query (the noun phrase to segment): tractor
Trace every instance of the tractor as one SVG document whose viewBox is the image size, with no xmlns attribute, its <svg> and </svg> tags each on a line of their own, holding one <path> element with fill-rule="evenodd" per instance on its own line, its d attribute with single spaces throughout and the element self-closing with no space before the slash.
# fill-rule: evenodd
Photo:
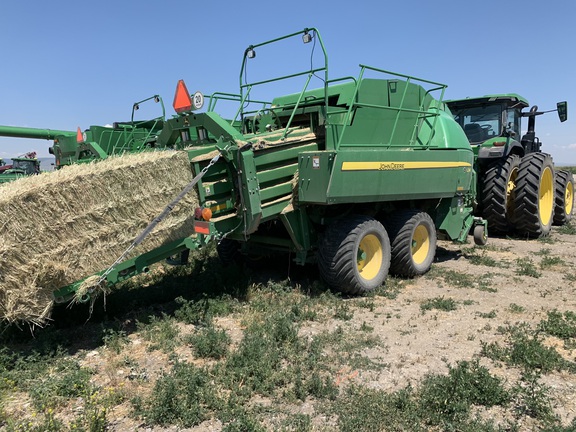
<svg viewBox="0 0 576 432">
<path fill-rule="evenodd" d="M 35 152 L 30 152 L 12 159 L 12 164 L 1 167 L 0 166 L 0 183 L 6 183 L 17 179 L 24 176 L 34 175 L 40 173 L 40 163 Z M 8 167 L 7 169 L 1 170 L 3 167 Z"/>
<path fill-rule="evenodd" d="M 526 112 L 529 102 L 519 94 L 500 94 L 473 98 L 446 101 L 455 118 L 463 129 L 474 151 L 476 168 L 479 182 L 477 189 L 478 195 L 475 213 L 487 219 L 491 232 L 504 234 L 514 231 L 523 237 L 536 238 L 549 234 L 552 224 L 561 225 L 568 223 L 572 216 L 574 194 L 574 181 L 571 173 L 567 171 L 555 171 L 551 156 L 541 151 L 542 143 L 535 134 L 535 118 L 545 113 L 557 111 L 561 122 L 567 120 L 567 102 L 558 102 L 556 110 L 540 111 L 536 105 Z M 521 136 L 521 121 L 525 116 L 529 119 L 526 133 Z"/>
</svg>

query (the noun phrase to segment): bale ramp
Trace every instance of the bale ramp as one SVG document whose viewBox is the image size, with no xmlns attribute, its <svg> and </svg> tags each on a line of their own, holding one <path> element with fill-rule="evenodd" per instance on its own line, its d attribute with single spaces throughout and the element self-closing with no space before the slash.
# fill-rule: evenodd
<svg viewBox="0 0 576 432">
<path fill-rule="evenodd" d="M 119 257 L 136 237 L 193 178 L 186 152 L 158 151 L 115 157 L 93 163 L 69 166 L 57 171 L 21 179 L 0 187 L 0 319 L 10 322 L 25 322 L 42 325 L 49 317 L 53 303 L 53 291 L 105 269 Z M 198 202 L 196 193 L 192 192 L 185 197 L 168 216 L 132 253 L 132 257 L 193 233 L 193 211 Z"/>
</svg>

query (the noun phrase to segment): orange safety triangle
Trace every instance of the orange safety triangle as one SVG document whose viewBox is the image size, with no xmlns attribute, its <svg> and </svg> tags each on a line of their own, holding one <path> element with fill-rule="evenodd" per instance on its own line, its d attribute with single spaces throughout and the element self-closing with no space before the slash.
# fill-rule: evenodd
<svg viewBox="0 0 576 432">
<path fill-rule="evenodd" d="M 174 109 L 178 113 L 184 112 L 192 110 L 192 101 L 189 93 L 183 80 L 182 79 L 178 81 L 173 104 Z"/>
<path fill-rule="evenodd" d="M 81 129 L 82 128 L 78 127 L 77 132 L 77 143 L 81 143 L 84 142 L 83 134 Z"/>
</svg>

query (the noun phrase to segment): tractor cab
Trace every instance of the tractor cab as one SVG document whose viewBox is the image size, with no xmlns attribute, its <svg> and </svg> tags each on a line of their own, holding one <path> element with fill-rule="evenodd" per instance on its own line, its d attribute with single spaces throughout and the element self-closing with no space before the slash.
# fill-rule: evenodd
<svg viewBox="0 0 576 432">
<path fill-rule="evenodd" d="M 27 176 L 41 173 L 40 172 L 40 163 L 38 160 L 35 152 L 30 152 L 15 158 L 12 158 L 12 163 L 9 168 L 4 171 L 5 174 L 11 174 Z"/>
<path fill-rule="evenodd" d="M 495 95 L 476 98 L 469 98 L 461 100 L 448 101 L 447 103 L 455 119 L 463 129 L 471 145 L 479 145 L 494 138 L 503 137 L 509 137 L 518 141 L 521 133 L 521 127 L 522 109 L 528 107 L 528 101 L 517 94 L 506 94 L 504 95 Z"/>
<path fill-rule="evenodd" d="M 479 157 L 492 159 L 501 157 L 513 152 L 521 156 L 531 153 L 540 151 L 541 143 L 539 139 L 535 134 L 535 117 L 550 112 L 557 111 L 561 123 L 567 120 L 567 102 L 558 102 L 556 109 L 545 111 L 539 111 L 537 106 L 533 106 L 529 111 L 522 111 L 530 105 L 527 100 L 517 94 L 502 94 L 500 95 L 488 95 L 482 97 L 448 101 L 447 104 L 456 120 L 463 129 L 471 145 L 476 148 L 481 147 L 480 151 L 475 150 Z M 522 117 L 528 117 L 527 132 L 522 137 L 521 132 L 521 121 Z"/>
<path fill-rule="evenodd" d="M 40 171 L 40 164 L 37 159 L 19 158 L 13 158 L 12 161 L 12 167 L 10 172 L 16 174 L 29 175 L 38 174 Z"/>
</svg>

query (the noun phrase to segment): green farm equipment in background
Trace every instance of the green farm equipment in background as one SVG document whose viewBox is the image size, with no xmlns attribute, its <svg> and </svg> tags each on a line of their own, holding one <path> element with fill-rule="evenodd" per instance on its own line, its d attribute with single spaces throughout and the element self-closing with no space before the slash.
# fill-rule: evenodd
<svg viewBox="0 0 576 432">
<path fill-rule="evenodd" d="M 101 159 L 105 159 L 109 156 L 142 151 L 158 147 L 157 136 L 163 126 L 165 119 L 165 109 L 162 99 L 159 95 L 155 95 L 133 104 L 131 118 L 129 122 L 114 122 L 111 127 L 93 125 L 83 131 L 79 128 L 73 137 L 67 137 L 54 142 L 53 146 L 49 148 L 49 152 L 55 156 L 57 167 Z M 140 105 L 149 101 L 160 103 L 162 115 L 148 120 L 135 120 L 135 112 L 139 109 Z"/>
<path fill-rule="evenodd" d="M 35 152 L 30 152 L 11 159 L 11 165 L 7 165 L 2 161 L 0 164 L 0 184 L 7 183 L 22 177 L 38 174 L 40 173 L 40 162 L 37 158 Z"/>
<path fill-rule="evenodd" d="M 463 128 L 474 150 L 479 183 L 478 188 L 478 204 L 477 213 L 487 220 L 491 231 L 505 234 L 514 231 L 524 236 L 533 238 L 548 235 L 552 224 L 561 225 L 566 224 L 572 217 L 574 198 L 574 183 L 572 174 L 567 171 L 555 171 L 551 156 L 541 151 L 541 143 L 535 134 L 535 118 L 547 112 L 557 111 L 561 122 L 567 120 L 567 102 L 558 102 L 556 110 L 546 111 L 539 111 L 537 106 L 533 106 L 529 111 L 522 111 L 529 106 L 527 100 L 516 94 L 501 94 L 451 101 L 447 102 L 456 120 Z M 521 137 L 521 120 L 528 116 L 527 132 Z"/>
<path fill-rule="evenodd" d="M 446 85 L 361 65 L 359 76 L 333 79 L 328 76 L 328 57 L 319 32 L 312 28 L 248 47 L 245 51 L 240 74 L 239 94 L 213 93 L 206 112 L 194 111 L 202 105 L 202 94 L 190 95 L 182 80 L 178 84 L 174 104 L 177 115 L 165 121 L 156 139 L 159 147 L 182 148 L 187 151 L 194 176 L 187 189 L 195 189 L 200 205 L 192 210 L 195 234 L 129 259 L 123 256 L 107 270 L 98 274 L 101 282 L 112 284 L 147 270 L 152 263 L 180 255 L 184 262 L 190 251 L 215 241 L 221 260 L 226 263 L 250 257 L 284 254 L 298 264 L 317 263 L 322 277 L 331 287 L 348 294 L 366 293 L 381 285 L 389 272 L 410 277 L 427 272 L 435 258 L 437 235 L 463 243 L 472 229 L 477 243 L 486 243 L 486 221 L 473 216 L 476 181 L 474 154 L 465 134 L 442 101 Z M 278 41 L 301 37 L 304 43 L 314 42 L 323 52 L 323 64 L 298 72 L 256 82 L 246 82 L 245 68 L 257 49 Z M 250 95 L 256 87 L 299 78 L 303 82 L 301 91 L 264 102 L 250 101 Z M 236 100 L 239 104 L 236 118 L 227 120 L 213 111 L 219 99 Z M 54 292 L 57 301 L 65 301 L 75 294 L 82 281 Z M 312 79 L 322 84 L 319 88 L 311 89 Z M 134 243 L 139 243 L 146 235 L 146 229 Z M 151 225 L 161 222 L 157 217 Z"/>
<path fill-rule="evenodd" d="M 165 118 L 165 110 L 161 96 L 155 95 L 133 104 L 131 120 L 126 122 L 115 122 L 111 127 L 94 125 L 83 131 L 79 127 L 76 132 L 6 126 L 0 126 L 0 136 L 11 137 L 53 140 L 53 145 L 48 149 L 50 154 L 54 154 L 56 170 L 66 165 L 88 162 L 95 160 L 104 159 L 111 155 L 118 155 L 126 153 L 133 153 L 157 147 L 157 135 L 162 129 Z M 149 101 L 153 101 L 161 105 L 162 115 L 148 120 L 141 121 L 133 119 L 141 104 Z"/>
</svg>

